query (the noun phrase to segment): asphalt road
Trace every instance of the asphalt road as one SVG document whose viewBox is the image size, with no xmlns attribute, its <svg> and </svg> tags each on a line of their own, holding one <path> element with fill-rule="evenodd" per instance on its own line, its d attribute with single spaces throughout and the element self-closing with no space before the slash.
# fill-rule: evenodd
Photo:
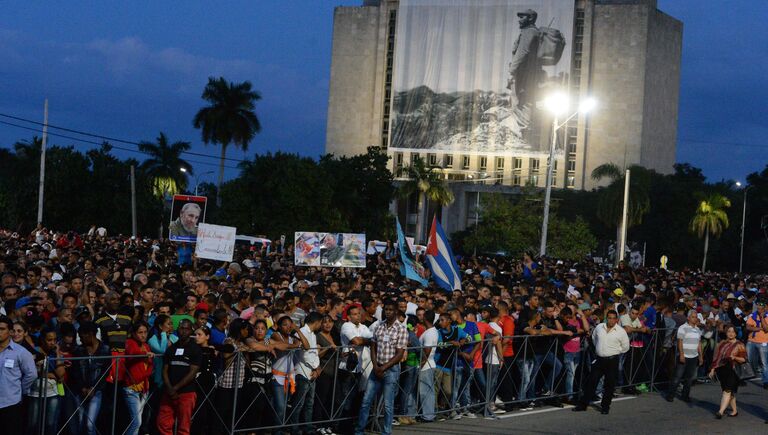
<svg viewBox="0 0 768 435">
<path fill-rule="evenodd" d="M 585 412 L 573 413 L 568 405 L 564 409 L 545 407 L 526 412 L 517 411 L 500 415 L 498 419 L 494 420 L 484 418 L 468 419 L 396 427 L 394 431 L 397 435 L 414 434 L 503 434 L 577 434 L 598 433 L 627 435 L 632 434 L 748 434 L 768 433 L 768 424 L 764 424 L 768 416 L 768 391 L 750 382 L 746 387 L 741 388 L 737 397 L 739 414 L 736 418 L 723 417 L 722 421 L 714 419 L 714 412 L 718 410 L 721 392 L 718 384 L 695 385 L 691 392 L 692 402 L 687 403 L 677 400 L 669 404 L 658 393 L 646 393 L 639 396 L 623 396 L 614 400 L 609 415 L 603 415 L 593 407 Z"/>
</svg>

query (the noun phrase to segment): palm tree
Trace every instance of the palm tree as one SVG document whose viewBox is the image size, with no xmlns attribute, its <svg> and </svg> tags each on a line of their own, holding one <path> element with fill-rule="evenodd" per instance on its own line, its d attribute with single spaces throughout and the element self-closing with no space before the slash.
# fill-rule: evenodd
<svg viewBox="0 0 768 435">
<path fill-rule="evenodd" d="M 617 250 L 620 237 L 623 208 L 625 173 L 618 165 L 611 163 L 605 163 L 595 168 L 591 174 L 592 180 L 599 181 L 606 179 L 610 180 L 610 184 L 602 189 L 598 202 L 596 212 L 598 219 L 610 228 L 616 227 L 617 231 Z M 630 193 L 628 202 L 627 229 L 642 223 L 643 216 L 650 211 L 650 198 L 649 194 L 651 173 L 648 169 L 638 165 L 631 165 L 629 168 L 631 172 L 630 181 Z"/>
<path fill-rule="evenodd" d="M 695 233 L 699 238 L 704 237 L 704 253 L 702 267 L 702 272 L 706 272 L 706 266 L 709 238 L 710 234 L 714 237 L 719 237 L 722 233 L 729 225 L 729 220 L 725 209 L 731 206 L 730 200 L 721 194 L 712 194 L 699 203 L 694 216 L 690 224 L 690 230 Z"/>
<path fill-rule="evenodd" d="M 226 148 L 231 143 L 245 151 L 253 138 L 261 129 L 260 122 L 254 111 L 256 101 L 261 99 L 260 93 L 252 90 L 252 84 L 248 81 L 237 83 L 227 82 L 222 76 L 217 79 L 210 77 L 201 97 L 210 104 L 200 109 L 195 116 L 193 122 L 195 128 L 202 129 L 202 139 L 207 144 L 212 143 L 221 145 L 221 153 L 216 200 L 217 206 L 221 206 L 220 193 L 224 175 L 224 162 L 226 158 Z"/>
<path fill-rule="evenodd" d="M 170 144 L 166 135 L 160 131 L 155 143 L 144 141 L 139 144 L 139 150 L 151 156 L 139 166 L 152 180 L 153 193 L 160 198 L 164 198 L 169 195 L 173 195 L 184 190 L 187 185 L 187 178 L 185 172 L 191 175 L 193 170 L 190 164 L 181 158 L 182 153 L 189 150 L 191 146 L 189 142 L 178 141 Z"/>
<path fill-rule="evenodd" d="M 411 165 L 403 169 L 409 179 L 400 186 L 399 191 L 399 196 L 406 198 L 413 194 L 418 194 L 418 205 L 416 241 L 421 242 L 423 238 L 422 233 L 427 209 L 426 205 L 428 200 L 438 203 L 440 206 L 451 204 L 455 199 L 453 194 L 439 172 L 439 167 L 435 166 L 427 166 L 422 158 L 416 156 Z"/>
</svg>

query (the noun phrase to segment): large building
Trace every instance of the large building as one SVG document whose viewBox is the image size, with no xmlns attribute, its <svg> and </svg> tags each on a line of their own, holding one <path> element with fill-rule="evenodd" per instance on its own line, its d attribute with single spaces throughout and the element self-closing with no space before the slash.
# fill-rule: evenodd
<svg viewBox="0 0 768 435">
<path fill-rule="evenodd" d="M 335 9 L 326 152 L 338 155 L 362 154 L 368 146 L 387 147 L 392 170 L 396 174 L 418 155 L 429 164 L 442 167 L 447 179 L 459 181 L 488 177 L 487 185 L 544 187 L 552 129 L 552 115 L 542 107 L 545 92 L 566 91 L 574 108 L 589 96 L 598 102 L 595 111 L 577 115 L 557 131 L 553 183 L 554 188 L 591 189 L 597 185 L 589 176 L 594 168 L 608 162 L 622 167 L 637 164 L 665 173 L 671 172 L 675 161 L 680 67 L 683 23 L 657 9 L 657 0 L 511 0 L 505 1 L 457 0 L 450 2 L 430 0 L 365 0 L 360 7 L 339 7 Z M 448 231 L 461 229 L 472 223 L 468 205 L 482 187 L 468 183 L 457 189 L 457 210 L 443 210 L 456 218 L 449 220 Z M 541 35 L 549 28 L 556 28 L 565 48 L 554 59 L 544 60 L 556 46 L 541 36 L 526 39 L 530 16 Z M 539 54 L 524 58 L 525 44 Z M 510 75 L 515 81 L 507 87 Z"/>
</svg>

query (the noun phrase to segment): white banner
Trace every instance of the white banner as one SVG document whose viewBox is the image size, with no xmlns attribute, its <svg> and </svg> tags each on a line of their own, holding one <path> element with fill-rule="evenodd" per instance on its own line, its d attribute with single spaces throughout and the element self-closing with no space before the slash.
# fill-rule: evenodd
<svg viewBox="0 0 768 435">
<path fill-rule="evenodd" d="M 233 258 L 236 234 L 236 227 L 231 227 L 199 223 L 197 231 L 197 241 L 195 253 L 198 258 L 201 258 L 231 262 Z"/>
</svg>

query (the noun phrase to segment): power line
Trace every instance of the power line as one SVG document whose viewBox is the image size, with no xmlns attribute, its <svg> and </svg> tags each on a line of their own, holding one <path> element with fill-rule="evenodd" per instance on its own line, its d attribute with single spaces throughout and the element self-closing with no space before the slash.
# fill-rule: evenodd
<svg viewBox="0 0 768 435">
<path fill-rule="evenodd" d="M 97 142 L 56 133 L 48 132 L 47 135 L 63 138 L 94 145 L 100 146 L 104 144 L 104 142 Z M 150 153 L 146 152 L 109 143 L 110 147 L 120 150 L 148 156 L 152 156 Z M 23 129 L 40 133 L 42 130 L 31 127 L 24 126 L 0 120 L 0 124 L 2 124 Z M 187 162 L 192 163 L 216 167 L 220 166 L 215 163 L 207 162 L 185 159 Z M 238 167 L 225 165 L 224 167 L 230 169 L 239 169 Z"/>
<path fill-rule="evenodd" d="M 691 143 L 706 144 L 717 145 L 736 146 L 749 147 L 764 148 L 768 148 L 767 146 L 760 144 L 746 143 L 736 142 L 714 141 L 710 141 L 690 139 L 679 139 L 679 142 L 684 143 Z"/>
<path fill-rule="evenodd" d="M 99 138 L 105 140 L 112 142 L 117 142 L 126 144 L 139 146 L 140 142 L 131 141 L 102 135 L 53 125 L 48 123 L 48 128 L 51 128 L 81 135 Z M 41 126 L 45 124 L 36 121 L 8 114 L 0 113 L 0 117 L 2 117 L 30 123 Z M 185 151 L 182 153 L 186 154 L 221 160 L 221 157 L 207 154 L 189 151 Z M 223 159 L 240 163 L 246 160 L 226 157 Z"/>
</svg>

